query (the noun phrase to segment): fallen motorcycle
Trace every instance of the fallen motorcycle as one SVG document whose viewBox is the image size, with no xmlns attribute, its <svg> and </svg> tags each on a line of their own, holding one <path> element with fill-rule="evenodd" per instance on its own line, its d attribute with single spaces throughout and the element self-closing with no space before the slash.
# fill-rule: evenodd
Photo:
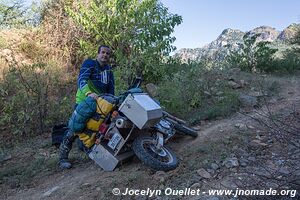
<svg viewBox="0 0 300 200">
<path fill-rule="evenodd" d="M 111 95 L 102 95 L 101 98 L 106 99 L 113 99 L 114 102 L 117 102 L 114 110 L 109 113 L 99 128 L 96 141 L 92 147 L 88 155 L 93 160 L 106 171 L 113 171 L 118 164 L 121 163 L 135 154 L 144 164 L 155 170 L 167 171 L 175 169 L 178 165 L 178 160 L 172 150 L 165 145 L 168 141 L 175 133 L 179 133 L 192 136 L 193 137 L 197 137 L 197 131 L 185 125 L 184 121 L 177 118 L 164 111 L 159 104 L 146 93 L 139 89 L 140 82 L 119 97 L 115 97 Z"/>
</svg>

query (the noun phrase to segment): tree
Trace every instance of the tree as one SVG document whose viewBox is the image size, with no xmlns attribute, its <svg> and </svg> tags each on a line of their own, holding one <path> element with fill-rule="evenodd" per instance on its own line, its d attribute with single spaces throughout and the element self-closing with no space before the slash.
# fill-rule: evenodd
<svg viewBox="0 0 300 200">
<path fill-rule="evenodd" d="M 256 68 L 260 70 L 261 71 L 267 72 L 271 72 L 277 70 L 274 66 L 274 55 L 278 50 L 279 49 L 271 48 L 269 47 L 270 43 L 271 42 L 259 42 L 256 46 L 254 56 L 256 60 Z"/>
<path fill-rule="evenodd" d="M 171 45 L 176 39 L 170 35 L 174 31 L 174 27 L 182 22 L 181 16 L 170 13 L 166 7 L 158 0 L 109 0 L 105 1 L 99 0 L 69 0 L 66 7 L 67 13 L 91 36 L 87 39 L 82 39 L 79 41 L 83 54 L 91 56 L 95 54 L 97 46 L 104 44 L 108 45 L 113 49 L 114 53 L 115 64 L 121 69 L 125 67 L 127 69 L 121 70 L 123 75 L 127 73 L 135 73 L 139 72 L 143 75 L 145 79 L 157 80 L 161 76 L 160 71 L 160 66 L 164 57 L 176 48 Z"/>
<path fill-rule="evenodd" d="M 294 37 L 291 42 L 293 44 L 295 44 L 300 45 L 300 25 L 298 25 L 296 33 Z"/>
<path fill-rule="evenodd" d="M 282 68 L 291 73 L 292 73 L 296 70 L 300 70 L 300 26 L 298 26 L 297 29 L 295 36 L 288 42 L 293 46 L 283 52 L 283 58 L 278 61 L 281 67 Z"/>
<path fill-rule="evenodd" d="M 232 65 L 238 65 L 242 70 L 249 71 L 253 71 L 257 70 L 266 71 L 266 72 L 270 71 L 272 66 L 271 65 L 273 60 L 273 56 L 277 51 L 277 49 L 273 49 L 269 47 L 270 43 L 265 41 L 257 42 L 257 38 L 261 35 L 259 34 L 250 35 L 250 33 L 248 33 L 243 36 L 243 42 L 238 49 L 231 50 L 229 56 L 227 56 L 227 61 Z"/>
<path fill-rule="evenodd" d="M 300 56 L 300 24 L 297 28 L 297 30 L 295 35 L 293 39 L 291 40 L 291 44 L 297 45 L 297 46 L 293 48 L 294 53 L 298 55 L 299 58 Z"/>
<path fill-rule="evenodd" d="M 25 4 L 26 0 L 0 0 L 0 27 L 3 28 L 8 28 L 21 26 L 26 25 L 36 25 L 37 21 L 37 17 L 35 11 L 32 10 L 33 6 L 34 8 L 35 3 L 33 3 L 32 7 L 25 6 Z"/>
<path fill-rule="evenodd" d="M 2 27 L 9 27 L 15 25 L 20 24 L 23 22 L 24 18 L 23 19 L 25 12 L 26 14 L 26 9 L 24 6 L 24 0 L 17 0 L 9 1 L 1 0 L 0 3 L 0 23 Z"/>
</svg>

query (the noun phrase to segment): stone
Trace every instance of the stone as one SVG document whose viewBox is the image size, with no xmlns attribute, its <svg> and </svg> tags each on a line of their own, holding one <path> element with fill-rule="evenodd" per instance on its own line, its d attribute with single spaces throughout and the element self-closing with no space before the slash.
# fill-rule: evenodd
<svg viewBox="0 0 300 200">
<path fill-rule="evenodd" d="M 240 166 L 245 167 L 247 166 L 249 161 L 246 159 L 241 159 L 239 160 Z"/>
<path fill-rule="evenodd" d="M 259 140 L 255 139 L 256 140 L 252 140 L 249 144 L 250 146 L 255 147 L 260 147 L 263 146 L 261 147 L 269 146 L 265 143 L 264 143 Z"/>
<path fill-rule="evenodd" d="M 230 171 L 234 173 L 237 173 L 238 172 L 237 168 L 229 168 Z"/>
<path fill-rule="evenodd" d="M 234 89 L 237 89 L 243 87 L 241 85 L 231 80 L 227 82 L 228 86 Z"/>
<path fill-rule="evenodd" d="M 241 123 L 237 123 L 236 125 L 235 123 L 235 127 L 236 127 L 241 130 L 243 131 L 247 130 L 247 126 L 245 124 Z"/>
<path fill-rule="evenodd" d="M 277 103 L 277 99 L 274 98 L 269 101 L 270 104 L 273 104 Z"/>
<path fill-rule="evenodd" d="M 267 143 L 270 144 L 274 143 L 273 139 L 269 139 L 268 138 Z"/>
<path fill-rule="evenodd" d="M 215 170 L 219 169 L 220 168 L 218 164 L 214 163 L 212 163 L 211 166 L 212 169 Z"/>
<path fill-rule="evenodd" d="M 280 159 L 275 162 L 275 164 L 279 166 L 284 164 L 285 162 L 285 160 Z"/>
<path fill-rule="evenodd" d="M 9 153 L 8 155 L 0 155 L 0 162 L 6 161 L 12 159 L 12 157 Z"/>
<path fill-rule="evenodd" d="M 155 174 L 155 176 L 165 176 L 166 174 L 166 172 L 162 171 L 157 171 Z"/>
<path fill-rule="evenodd" d="M 191 185 L 190 188 L 197 189 L 197 188 L 201 188 L 201 184 L 199 183 L 195 183 Z"/>
<path fill-rule="evenodd" d="M 280 168 L 281 169 L 277 172 L 287 175 L 291 173 L 290 172 L 287 167 L 284 167 Z"/>
<path fill-rule="evenodd" d="M 236 152 L 238 155 L 242 155 L 242 157 L 246 157 L 249 156 L 249 152 L 248 152 L 242 148 L 238 148 L 236 151 Z"/>
<path fill-rule="evenodd" d="M 156 180 L 162 183 L 163 182 L 165 181 L 165 178 L 167 174 L 165 173 L 167 172 L 162 171 L 158 171 L 154 174 L 154 178 L 153 176 L 154 180 Z"/>
<path fill-rule="evenodd" d="M 56 186 L 52 188 L 51 189 L 44 193 L 43 194 L 42 196 L 45 197 L 49 197 L 53 192 L 57 191 L 60 187 L 58 186 Z"/>
<path fill-rule="evenodd" d="M 244 106 L 248 106 L 253 107 L 258 106 L 258 101 L 257 97 L 247 95 L 243 94 L 242 93 L 239 97 L 239 99 L 240 103 Z"/>
<path fill-rule="evenodd" d="M 250 84 L 248 83 L 250 82 L 248 82 L 244 80 L 240 80 L 240 83 L 242 87 L 244 87 Z"/>
<path fill-rule="evenodd" d="M 205 169 L 201 168 L 197 170 L 197 174 L 202 177 L 208 179 L 212 178 L 211 177 L 210 173 L 208 173 Z"/>
<path fill-rule="evenodd" d="M 238 159 L 236 158 L 226 158 L 224 162 L 222 163 L 228 168 L 238 167 L 239 165 Z"/>
<path fill-rule="evenodd" d="M 256 128 L 250 125 L 248 125 L 246 126 L 250 129 L 254 129 Z"/>
<path fill-rule="evenodd" d="M 217 197 L 210 197 L 206 200 L 219 200 L 219 198 Z"/>
<path fill-rule="evenodd" d="M 256 176 L 261 176 L 269 178 L 272 178 L 272 174 L 270 172 L 263 168 L 255 168 L 254 170 L 254 174 L 258 175 Z"/>
<path fill-rule="evenodd" d="M 279 186 L 278 184 L 271 182 L 267 182 L 266 185 L 267 188 L 277 189 Z"/>
<path fill-rule="evenodd" d="M 235 182 L 234 180 L 230 180 L 226 179 L 221 181 L 221 185 L 225 187 L 227 189 L 236 189 L 238 187 Z"/>
</svg>

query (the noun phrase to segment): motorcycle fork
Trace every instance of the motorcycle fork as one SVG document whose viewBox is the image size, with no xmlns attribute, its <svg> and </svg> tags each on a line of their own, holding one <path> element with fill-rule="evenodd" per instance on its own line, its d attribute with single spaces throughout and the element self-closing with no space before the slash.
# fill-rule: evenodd
<svg viewBox="0 0 300 200">
<path fill-rule="evenodd" d="M 160 149 L 159 150 L 163 147 L 164 142 L 164 138 L 162 133 L 158 132 L 156 132 L 156 144 L 155 145 L 156 149 Z"/>
</svg>

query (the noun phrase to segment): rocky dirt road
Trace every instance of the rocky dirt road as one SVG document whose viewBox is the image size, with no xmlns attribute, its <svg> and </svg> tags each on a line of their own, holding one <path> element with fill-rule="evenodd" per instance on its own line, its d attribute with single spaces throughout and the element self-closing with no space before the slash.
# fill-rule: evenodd
<svg viewBox="0 0 300 200">
<path fill-rule="evenodd" d="M 163 191 L 168 187 L 176 190 L 190 188 L 201 191 L 201 195 L 157 195 L 150 198 L 155 199 L 208 199 L 212 200 L 225 199 L 299 199 L 300 177 L 300 144 L 299 140 L 300 116 L 300 81 L 299 76 L 291 79 L 280 79 L 281 89 L 276 97 L 263 100 L 260 107 L 252 110 L 242 110 L 228 118 L 203 123 L 199 125 L 200 129 L 198 138 L 194 139 L 187 137 L 176 137 L 170 142 L 170 146 L 178 156 L 180 164 L 176 170 L 168 172 L 155 172 L 145 166 L 136 158 L 118 168 L 113 172 L 105 172 L 88 159 L 73 153 L 73 161 L 80 159 L 76 162 L 71 170 L 59 171 L 54 165 L 34 175 L 30 182 L 23 185 L 22 179 L 18 187 L 10 187 L 1 179 L 1 199 L 17 200 L 24 199 L 126 199 L 146 199 L 150 196 L 115 196 L 111 193 L 113 188 L 119 188 L 121 192 L 125 192 L 126 188 L 133 189 L 150 189 Z M 252 189 L 261 190 L 271 188 L 278 191 L 289 190 L 289 194 L 273 196 L 259 196 L 233 195 L 209 195 L 209 191 L 215 189 L 226 189 L 236 192 L 237 188 L 248 190 Z M 41 151 L 48 155 L 56 155 L 57 151 L 53 148 Z M 1 170 L 6 164 L 1 163 Z M 292 192 L 297 190 L 298 193 Z"/>
</svg>

